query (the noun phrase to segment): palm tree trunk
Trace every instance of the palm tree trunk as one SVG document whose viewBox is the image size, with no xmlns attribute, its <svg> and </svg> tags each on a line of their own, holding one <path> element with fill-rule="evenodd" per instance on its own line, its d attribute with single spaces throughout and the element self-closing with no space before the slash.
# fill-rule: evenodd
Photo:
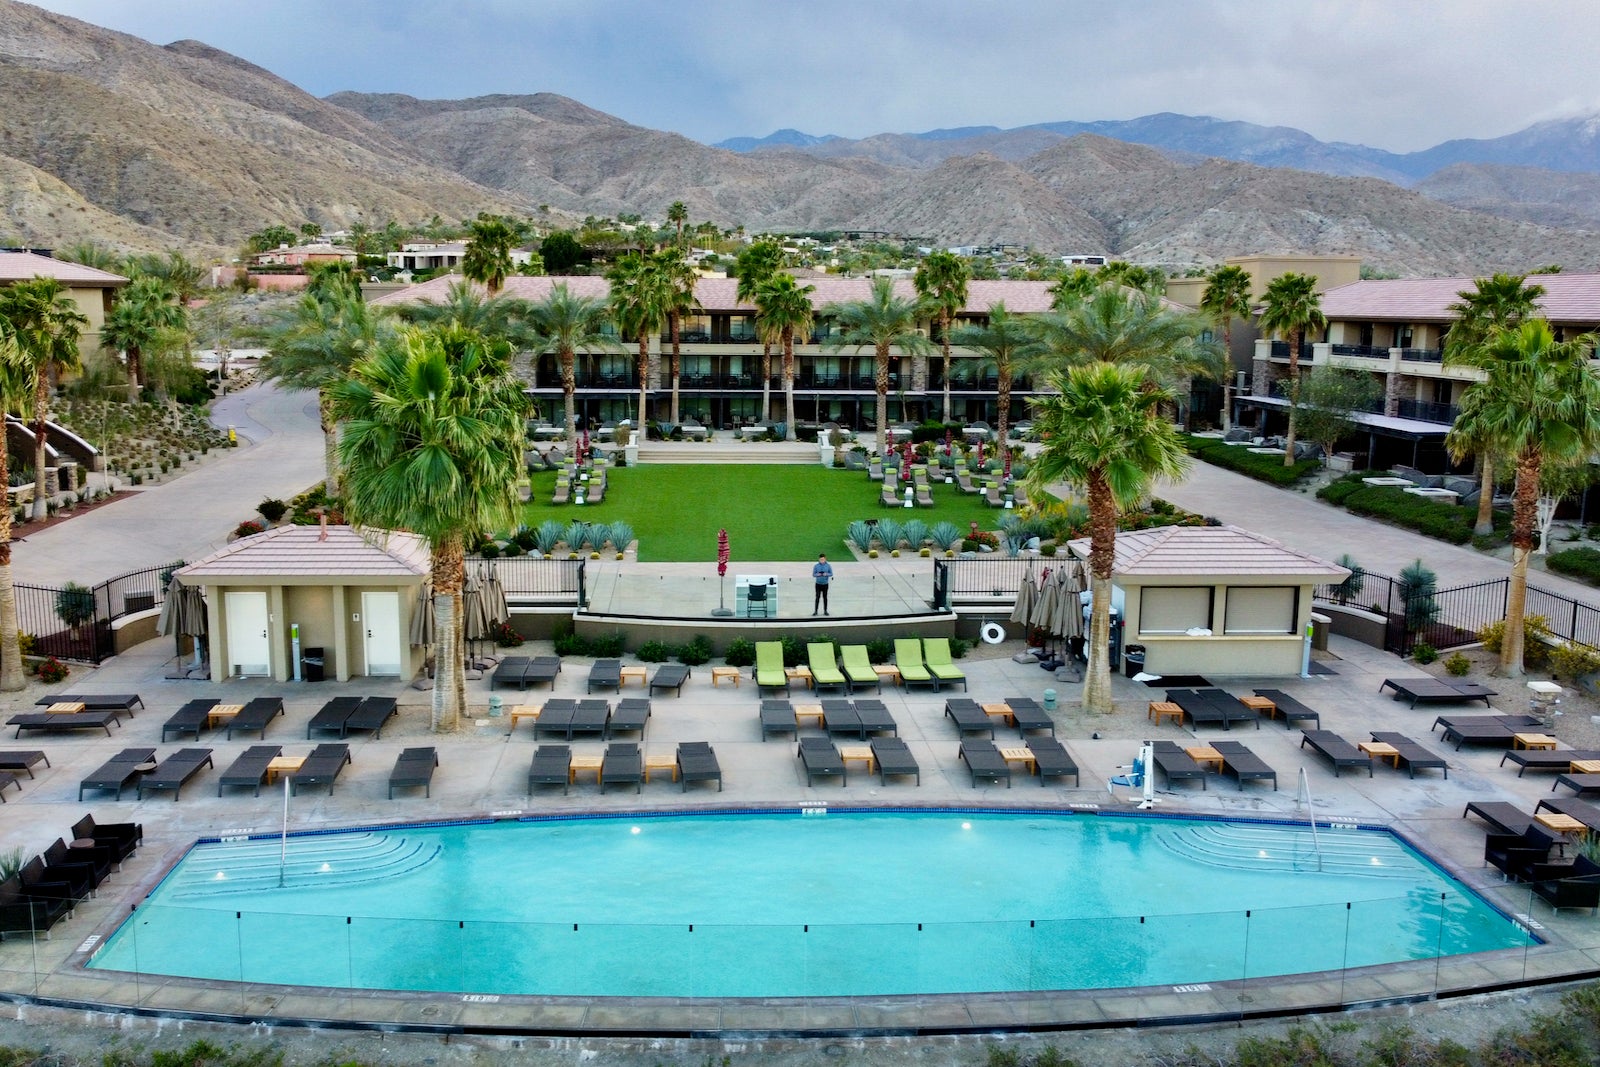
<svg viewBox="0 0 1600 1067">
<path fill-rule="evenodd" d="M 1486 450 L 1479 453 L 1480 473 L 1480 492 L 1473 534 L 1488 536 L 1493 533 L 1493 505 L 1494 479 L 1493 456 Z"/>
<path fill-rule="evenodd" d="M 144 379 L 142 363 L 142 353 L 139 345 L 130 346 L 125 350 L 126 358 L 126 369 L 129 377 L 130 389 L 130 402 L 137 402 L 144 383 Z"/>
<path fill-rule="evenodd" d="M 951 348 L 949 335 L 950 327 L 950 318 L 948 310 L 943 310 L 940 315 L 943 370 L 943 420 L 947 425 L 951 420 L 951 391 L 950 386 L 951 364 Z"/>
<path fill-rule="evenodd" d="M 46 489 L 46 458 L 49 385 L 48 368 L 41 367 L 36 385 L 33 428 L 35 437 L 35 490 L 31 516 L 38 521 L 48 516 L 48 503 Z"/>
<path fill-rule="evenodd" d="M 638 342 L 638 363 L 639 385 L 638 418 L 634 428 L 636 432 L 642 433 L 645 423 L 647 399 L 647 381 L 649 356 L 648 351 L 648 332 L 641 327 Z"/>
<path fill-rule="evenodd" d="M 325 388 L 319 391 L 319 424 L 324 437 L 325 473 L 325 489 L 328 496 L 338 497 L 341 479 L 338 450 L 338 425 L 331 391 Z"/>
<path fill-rule="evenodd" d="M 1298 368 L 1301 331 L 1295 330 L 1290 338 L 1289 367 L 1286 392 L 1289 403 L 1288 412 L 1288 425 L 1285 441 L 1285 455 L 1284 466 L 1289 467 L 1294 465 L 1295 431 L 1296 427 L 1294 403 L 1298 393 Z"/>
<path fill-rule="evenodd" d="M 458 537 L 441 541 L 434 549 L 432 562 L 436 642 L 434 687 L 432 695 L 431 726 L 435 732 L 452 732 L 457 729 L 464 704 L 465 682 L 461 640 L 461 598 L 464 546 Z"/>
<path fill-rule="evenodd" d="M 1012 385 L 1008 365 L 1000 365 L 998 369 L 997 392 L 997 408 L 998 438 L 1002 448 L 1008 445 L 1008 428 Z"/>
<path fill-rule="evenodd" d="M 575 397 L 576 386 L 575 379 L 575 352 L 563 349 L 558 352 L 564 397 L 565 437 L 567 441 L 569 455 L 575 455 L 577 441 L 576 428 Z"/>
<path fill-rule="evenodd" d="M 670 318 L 671 339 L 672 349 L 670 373 L 671 383 L 670 421 L 677 424 L 680 420 L 680 364 L 681 360 L 680 337 L 680 317 L 675 311 Z"/>
<path fill-rule="evenodd" d="M 792 441 L 796 440 L 794 394 L 794 355 L 793 328 L 786 327 L 783 334 L 782 378 L 785 401 L 786 423 L 785 441 Z M 819 420 L 819 434 L 821 433 Z"/>
<path fill-rule="evenodd" d="M 1110 638 L 1111 583 L 1115 548 L 1116 507 L 1111 488 L 1102 471 L 1095 470 L 1087 478 L 1087 493 L 1090 512 L 1091 549 L 1089 562 L 1092 594 L 1089 642 L 1089 658 L 1083 693 L 1083 710 L 1107 714 L 1114 712 L 1109 654 Z"/>
<path fill-rule="evenodd" d="M 0 498 L 0 692 L 15 692 L 26 688 L 26 678 L 22 668 L 19 638 L 20 630 L 11 561 L 12 513 L 8 495 Z M 0 471 L 6 471 L 8 462 L 7 445 L 4 433 L 0 431 Z"/>
<path fill-rule="evenodd" d="M 1508 588 L 1505 621 L 1500 660 L 1500 673 L 1510 679 L 1524 676 L 1524 653 L 1525 643 L 1524 624 L 1528 562 L 1533 546 L 1542 455 L 1535 446 L 1524 450 L 1518 458 L 1513 508 L 1512 537 L 1512 564 Z"/>
<path fill-rule="evenodd" d="M 1223 382 L 1224 394 L 1220 422 L 1221 429 L 1225 432 L 1231 429 L 1231 417 L 1232 383 L 1234 379 L 1231 357 L 1231 318 L 1224 317 L 1222 323 L 1224 352 L 1223 357 Z"/>
<path fill-rule="evenodd" d="M 887 459 L 887 420 L 888 416 L 887 401 L 889 366 L 889 354 L 887 345 L 878 345 L 875 352 L 876 431 L 878 456 L 882 459 Z"/>
<path fill-rule="evenodd" d="M 771 349 L 770 343 L 764 341 L 762 351 L 762 390 L 761 421 L 769 420 L 771 411 L 770 406 Z"/>
</svg>

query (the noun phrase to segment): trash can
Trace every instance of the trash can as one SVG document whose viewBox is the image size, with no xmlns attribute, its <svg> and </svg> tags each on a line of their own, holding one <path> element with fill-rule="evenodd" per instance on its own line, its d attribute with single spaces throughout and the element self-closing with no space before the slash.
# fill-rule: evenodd
<svg viewBox="0 0 1600 1067">
<path fill-rule="evenodd" d="M 1328 651 L 1328 638 L 1332 622 L 1331 617 L 1314 611 L 1309 617 L 1312 624 L 1312 646 L 1315 651 Z"/>
<path fill-rule="evenodd" d="M 325 680 L 325 647 L 306 647 L 303 651 L 301 660 L 302 676 L 305 682 L 319 682 Z"/>
<path fill-rule="evenodd" d="M 1124 668 L 1126 677 L 1131 678 L 1144 671 L 1146 646 L 1136 644 L 1126 646 L 1124 653 Z"/>
</svg>

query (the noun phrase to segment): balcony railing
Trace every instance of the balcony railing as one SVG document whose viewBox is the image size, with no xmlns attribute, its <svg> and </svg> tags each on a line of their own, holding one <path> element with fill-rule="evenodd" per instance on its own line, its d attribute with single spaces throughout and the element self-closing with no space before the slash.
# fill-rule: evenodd
<svg viewBox="0 0 1600 1067">
<path fill-rule="evenodd" d="M 1390 348 L 1370 345 L 1334 344 L 1330 346 L 1331 354 L 1338 356 L 1369 358 L 1387 360 L 1390 356 Z"/>
<path fill-rule="evenodd" d="M 1401 359 L 1406 361 L 1440 363 L 1442 362 L 1442 350 L 1432 348 L 1402 348 L 1400 351 Z"/>
<path fill-rule="evenodd" d="M 762 377 L 757 373 L 727 373 L 693 374 L 684 373 L 680 375 L 680 388 L 689 389 L 728 388 L 739 389 L 760 387 Z M 776 384 L 781 383 L 781 375 L 774 373 L 772 381 Z M 665 384 L 670 388 L 670 380 Z"/>
<path fill-rule="evenodd" d="M 1459 407 L 1451 404 L 1402 399 L 1398 405 L 1398 413 L 1400 417 L 1414 420 L 1444 424 L 1452 424 L 1459 413 Z"/>
<path fill-rule="evenodd" d="M 1275 340 L 1270 342 L 1270 348 L 1271 358 L 1289 358 L 1290 352 L 1290 344 L 1286 341 Z M 1308 362 L 1314 360 L 1314 345 L 1310 342 L 1302 341 L 1300 348 L 1300 360 Z"/>
</svg>

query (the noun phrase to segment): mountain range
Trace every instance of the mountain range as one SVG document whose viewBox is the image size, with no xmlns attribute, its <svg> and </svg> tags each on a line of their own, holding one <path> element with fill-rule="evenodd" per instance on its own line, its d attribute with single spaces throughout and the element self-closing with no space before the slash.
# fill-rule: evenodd
<svg viewBox="0 0 1600 1067">
<path fill-rule="evenodd" d="M 191 40 L 161 46 L 9 0 L 0 0 L 0 88 L 7 114 L 0 126 L 0 243 L 66 245 L 89 239 L 137 251 L 178 246 L 221 257 L 262 226 L 313 221 L 326 228 L 467 218 L 481 211 L 524 213 L 557 226 L 591 215 L 662 217 L 668 204 L 682 199 L 693 217 L 752 231 L 884 230 L 936 245 L 1022 244 L 1056 253 L 1100 253 L 1176 267 L 1198 266 L 1243 253 L 1354 253 L 1376 269 L 1418 275 L 1522 269 L 1555 261 L 1575 270 L 1600 268 L 1600 245 L 1586 229 L 1600 229 L 1600 173 L 1570 173 L 1596 157 L 1595 128 L 1541 126 L 1493 142 L 1454 142 L 1407 157 L 1318 141 L 1299 131 L 1171 115 L 1119 123 L 1055 123 L 1015 130 L 963 129 L 852 140 L 784 131 L 737 151 L 642 127 L 549 92 L 442 101 L 397 94 L 338 93 L 321 100 L 245 60 Z M 1493 153 L 1520 161 L 1550 160 L 1545 168 L 1496 163 Z"/>
</svg>

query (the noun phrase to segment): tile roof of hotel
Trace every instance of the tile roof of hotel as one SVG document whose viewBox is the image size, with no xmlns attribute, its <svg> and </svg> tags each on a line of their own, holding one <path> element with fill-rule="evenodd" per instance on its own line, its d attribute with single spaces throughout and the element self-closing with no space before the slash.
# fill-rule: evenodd
<svg viewBox="0 0 1600 1067">
<path fill-rule="evenodd" d="M 414 534 L 376 530 L 360 530 L 344 525 L 328 525 L 324 541 L 320 526 L 287 525 L 246 537 L 177 571 L 187 584 L 203 584 L 204 579 L 265 576 L 298 577 L 328 576 L 413 578 L 430 574 L 430 552 L 426 540 Z"/>
<path fill-rule="evenodd" d="M 61 260 L 31 252 L 0 252 L 0 283 L 31 280 L 35 277 L 47 277 L 56 279 L 67 285 L 78 285 L 108 287 L 124 285 L 130 280 L 126 277 L 92 267 Z"/>
<path fill-rule="evenodd" d="M 1171 576 L 1178 577 L 1213 576 L 1228 577 L 1289 577 L 1311 581 L 1341 580 L 1350 573 L 1343 567 L 1287 547 L 1275 540 L 1235 526 L 1225 525 L 1213 527 L 1170 526 L 1117 534 L 1114 575 L 1129 577 Z M 1081 558 L 1088 558 L 1090 543 L 1088 538 L 1071 541 L 1071 550 Z"/>
<path fill-rule="evenodd" d="M 1423 279 L 1363 280 L 1328 290 L 1322 297 L 1322 310 L 1332 320 L 1452 321 L 1455 317 L 1447 308 L 1462 299 L 1460 293 L 1474 289 L 1475 279 L 1467 277 Z M 1531 277 L 1528 282 L 1544 286 L 1546 294 L 1539 302 L 1544 315 L 1553 322 L 1592 325 L 1600 322 L 1600 274 L 1560 274 Z"/>
</svg>

